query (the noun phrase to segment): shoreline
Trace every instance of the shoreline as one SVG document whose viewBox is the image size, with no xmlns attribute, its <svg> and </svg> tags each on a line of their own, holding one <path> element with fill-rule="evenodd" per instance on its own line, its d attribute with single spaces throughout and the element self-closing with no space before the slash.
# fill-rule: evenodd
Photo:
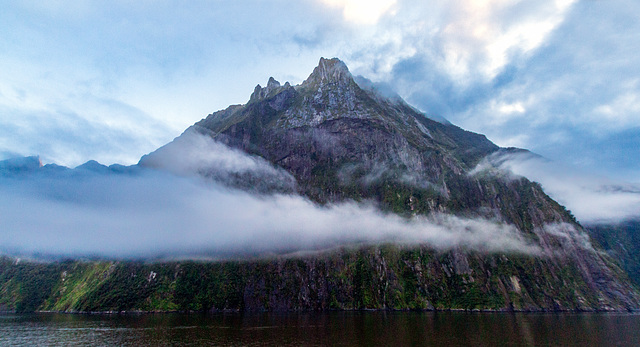
<svg viewBox="0 0 640 347">
<path fill-rule="evenodd" d="M 365 309 L 343 310 L 278 310 L 270 311 L 248 310 L 248 311 L 236 310 L 185 311 L 174 310 L 170 311 L 144 311 L 140 310 L 122 311 L 59 311 L 43 310 L 28 312 L 6 311 L 0 311 L 0 314 L 53 314 L 76 315 L 132 315 L 155 315 L 173 314 L 196 315 L 225 314 L 237 314 L 242 315 L 247 314 L 251 315 L 256 314 L 315 314 L 338 313 L 458 313 L 481 314 L 487 313 L 492 314 L 537 314 L 535 313 L 553 314 L 640 314 L 640 310 L 539 310 L 481 309 L 458 309 L 453 308 L 449 309 L 406 310 L 394 309 Z"/>
</svg>

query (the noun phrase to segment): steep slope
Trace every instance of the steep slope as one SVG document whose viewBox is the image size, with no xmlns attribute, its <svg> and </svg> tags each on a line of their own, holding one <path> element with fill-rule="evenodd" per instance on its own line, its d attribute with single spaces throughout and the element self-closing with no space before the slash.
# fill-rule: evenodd
<svg viewBox="0 0 640 347">
<path fill-rule="evenodd" d="M 187 130 L 205 134 L 224 144 L 264 158 L 289 172 L 296 180 L 298 192 L 320 203 L 333 202 L 349 199 L 374 201 L 382 208 L 402 214 L 426 214 L 432 212 L 448 212 L 497 219 L 512 223 L 528 234 L 548 223 L 576 223 L 566 211 L 546 195 L 538 185 L 521 178 L 506 179 L 474 169 L 484 157 L 497 151 L 504 151 L 481 135 L 466 131 L 454 125 L 435 121 L 414 109 L 399 98 L 388 98 L 370 87 L 361 88 L 354 80 L 344 63 L 337 59 L 321 59 L 319 65 L 300 86 L 281 85 L 271 77 L 266 87 L 257 86 L 247 104 L 233 106 L 210 115 Z M 151 166 L 156 152 L 140 160 L 140 164 Z"/>
<path fill-rule="evenodd" d="M 490 175 L 469 175 L 483 157 L 501 149 L 481 135 L 465 131 L 454 125 L 433 121 L 398 98 L 388 98 L 372 89 L 362 88 L 355 82 L 344 63 L 336 59 L 321 59 L 319 65 L 300 86 L 282 85 L 271 78 L 265 88 L 257 86 L 247 104 L 233 106 L 210 115 L 194 125 L 193 130 L 210 135 L 218 141 L 264 158 L 291 173 L 298 183 L 298 192 L 322 203 L 348 199 L 376 201 L 383 208 L 399 213 L 427 213 L 435 211 L 461 213 L 503 219 L 529 231 L 546 223 L 571 221 L 571 217 L 543 193 L 539 187 L 525 180 L 505 182 Z M 523 214 L 515 212 L 527 209 L 528 199 L 542 205 L 537 214 Z"/>
</svg>

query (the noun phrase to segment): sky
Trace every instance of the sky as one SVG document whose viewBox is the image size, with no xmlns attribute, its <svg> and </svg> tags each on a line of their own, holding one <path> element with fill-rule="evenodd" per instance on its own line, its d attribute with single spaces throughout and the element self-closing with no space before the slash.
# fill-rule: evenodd
<svg viewBox="0 0 640 347">
<path fill-rule="evenodd" d="M 302 83 L 322 57 L 339 57 L 355 75 L 362 75 L 374 81 L 387 83 L 411 104 L 429 115 L 440 116 L 463 128 L 484 134 L 498 145 L 527 148 L 547 158 L 593 174 L 640 184 L 640 25 L 640 3 L 633 0 L 538 0 L 534 1 L 472 0 L 427 1 L 411 0 L 188 1 L 71 1 L 3 2 L 0 20 L 0 159 L 21 155 L 39 155 L 43 161 L 73 167 L 92 159 L 105 164 L 130 164 L 176 137 L 190 125 L 227 105 L 246 103 L 256 84 L 265 85 L 270 75 L 281 82 Z"/>
</svg>

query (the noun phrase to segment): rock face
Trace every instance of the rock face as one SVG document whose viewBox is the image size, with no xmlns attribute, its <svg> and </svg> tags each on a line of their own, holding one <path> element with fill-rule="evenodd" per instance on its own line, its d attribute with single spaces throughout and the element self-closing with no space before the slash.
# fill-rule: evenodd
<svg viewBox="0 0 640 347">
<path fill-rule="evenodd" d="M 389 184 L 419 190 L 434 195 L 433 199 L 420 201 L 435 208 L 445 208 L 446 204 L 435 201 L 451 196 L 451 189 L 447 186 L 450 176 L 460 178 L 474 168 L 481 158 L 500 149 L 481 135 L 465 131 L 455 126 L 434 121 L 417 111 L 400 99 L 388 98 L 374 90 L 361 88 L 354 80 L 344 63 L 337 59 L 321 59 L 319 65 L 301 85 L 293 87 L 287 83 L 283 86 L 271 78 L 266 88 L 257 87 L 246 105 L 236 105 L 210 115 L 194 125 L 195 130 L 205 133 L 228 145 L 262 157 L 292 173 L 300 185 L 300 192 L 322 202 L 351 198 L 380 198 L 372 195 Z M 472 186 L 461 188 L 467 195 Z"/>
<path fill-rule="evenodd" d="M 347 310 L 359 309 L 424 310 L 441 310 L 454 309 L 477 310 L 563 311 L 624 310 L 637 308 L 629 301 L 633 294 L 618 286 L 619 292 L 605 294 L 587 282 L 581 263 L 564 258 L 558 259 L 547 257 L 537 259 L 522 255 L 490 254 L 457 251 L 436 252 L 425 246 L 406 248 L 394 244 L 353 249 L 346 248 L 309 256 L 272 258 L 248 261 L 147 263 L 137 262 L 98 262 L 74 261 L 47 263 L 30 263 L 0 257 L 0 310 L 19 311 L 47 310 L 71 312 L 104 311 L 207 311 L 230 310 L 236 311 Z M 604 277 L 595 277 L 592 281 L 601 282 Z"/>
</svg>

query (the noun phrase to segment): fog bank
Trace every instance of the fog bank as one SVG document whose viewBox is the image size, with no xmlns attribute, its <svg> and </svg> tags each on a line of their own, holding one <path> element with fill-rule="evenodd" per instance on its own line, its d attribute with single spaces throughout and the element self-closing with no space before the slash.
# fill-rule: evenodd
<svg viewBox="0 0 640 347">
<path fill-rule="evenodd" d="M 0 179 L 0 220 L 4 221 L 0 233 L 0 251 L 10 254 L 83 257 L 90 256 L 119 258 L 182 257 L 199 256 L 220 257 L 282 253 L 324 249 L 351 244 L 389 242 L 423 244 L 442 250 L 458 247 L 487 252 L 520 252 L 537 254 L 540 249 L 524 240 L 513 226 L 482 219 L 467 219 L 443 214 L 408 218 L 381 211 L 371 204 L 351 202 L 320 206 L 299 195 L 282 193 L 258 194 L 224 186 L 224 176 L 249 174 L 269 178 L 266 183 L 293 179 L 289 174 L 263 160 L 226 147 L 201 134 L 194 138 L 181 140 L 169 147 L 169 156 L 156 151 L 155 166 L 164 170 L 139 167 L 103 167 L 94 162 L 72 170 L 59 167 L 45 167 L 23 173 L 9 175 Z M 204 160 L 200 161 L 194 152 L 202 152 Z"/>
</svg>

